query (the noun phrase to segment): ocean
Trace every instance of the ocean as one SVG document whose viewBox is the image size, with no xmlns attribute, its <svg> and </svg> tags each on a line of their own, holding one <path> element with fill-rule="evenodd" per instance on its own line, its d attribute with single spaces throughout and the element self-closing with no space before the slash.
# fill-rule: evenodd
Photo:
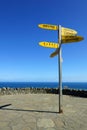
<svg viewBox="0 0 87 130">
<path fill-rule="evenodd" d="M 7 87 L 12 88 L 25 88 L 29 87 L 32 88 L 30 87 L 35 88 L 58 88 L 58 86 L 59 86 L 57 82 L 0 82 L 0 88 L 6 87 L 7 89 Z M 87 82 L 63 82 L 62 87 L 63 85 L 63 89 L 65 87 L 73 89 L 78 89 L 81 90 L 79 89 L 83 90 L 87 90 Z"/>
</svg>

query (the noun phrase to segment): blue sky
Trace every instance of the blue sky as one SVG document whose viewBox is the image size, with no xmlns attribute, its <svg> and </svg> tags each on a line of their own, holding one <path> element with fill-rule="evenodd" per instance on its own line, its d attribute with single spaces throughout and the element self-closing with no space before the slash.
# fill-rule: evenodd
<svg viewBox="0 0 87 130">
<path fill-rule="evenodd" d="M 51 58 L 48 56 L 56 49 L 52 49 L 44 48 L 37 44 L 41 41 L 49 41 L 56 42 L 58 41 L 57 36 L 57 31 L 54 31 L 46 30 L 38 28 L 38 24 L 52 24 L 59 25 L 76 30 L 78 34 L 84 37 L 84 41 L 83 41 L 76 43 L 63 44 L 62 47 L 62 55 L 63 59 L 62 68 L 62 75 L 63 81 L 74 81 L 79 82 L 79 81 L 83 82 L 87 82 L 87 38 L 86 40 L 87 34 L 87 1 L 85 0 L 72 0 L 74 1 L 66 0 L 32 0 L 0 0 L 0 81 L 54 81 L 58 81 L 58 56 Z"/>
</svg>

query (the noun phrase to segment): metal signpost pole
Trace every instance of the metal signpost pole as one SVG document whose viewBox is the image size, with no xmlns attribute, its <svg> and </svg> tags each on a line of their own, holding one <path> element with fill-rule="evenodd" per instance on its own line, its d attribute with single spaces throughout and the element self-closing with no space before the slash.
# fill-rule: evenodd
<svg viewBox="0 0 87 130">
<path fill-rule="evenodd" d="M 59 25 L 59 29 L 58 34 L 59 32 L 58 36 L 59 34 L 59 41 L 58 39 L 59 47 L 59 56 L 58 60 L 59 64 L 59 113 L 62 113 L 63 112 L 62 107 L 62 56 L 61 52 L 62 54 L 61 50 L 62 52 L 61 47 L 61 25 Z"/>
</svg>

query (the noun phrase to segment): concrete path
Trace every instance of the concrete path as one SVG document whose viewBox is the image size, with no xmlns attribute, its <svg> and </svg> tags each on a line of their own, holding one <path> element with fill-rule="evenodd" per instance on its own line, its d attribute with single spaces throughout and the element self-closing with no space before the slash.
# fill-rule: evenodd
<svg viewBox="0 0 87 130">
<path fill-rule="evenodd" d="M 0 96 L 0 130 L 87 130 L 87 98 L 79 98 L 68 96 L 63 96 L 63 114 L 59 114 L 58 111 L 58 95 L 48 94 L 24 94 L 26 95 L 21 94 L 19 95 L 10 95 Z"/>
</svg>

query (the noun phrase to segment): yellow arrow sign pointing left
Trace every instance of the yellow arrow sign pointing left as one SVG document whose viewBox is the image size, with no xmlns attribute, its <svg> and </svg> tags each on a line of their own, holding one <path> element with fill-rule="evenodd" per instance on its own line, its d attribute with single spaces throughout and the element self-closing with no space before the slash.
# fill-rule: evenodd
<svg viewBox="0 0 87 130">
<path fill-rule="evenodd" d="M 44 42 L 39 42 L 39 45 L 44 47 L 51 48 L 58 48 L 59 46 L 59 44 L 58 43 L 48 42 L 42 41 Z"/>
<path fill-rule="evenodd" d="M 58 30 L 58 26 L 57 25 L 45 24 L 40 24 L 37 26 L 44 29 L 53 30 Z"/>
<path fill-rule="evenodd" d="M 55 52 L 54 50 L 53 54 L 52 52 L 50 56 L 52 58 L 57 55 L 59 54 L 59 47 L 58 50 L 57 48 Z M 61 62 L 63 62 L 63 58 L 61 56 Z"/>
<path fill-rule="evenodd" d="M 51 54 L 50 56 L 51 58 L 59 54 L 59 49 L 57 49 L 52 53 Z"/>
</svg>

